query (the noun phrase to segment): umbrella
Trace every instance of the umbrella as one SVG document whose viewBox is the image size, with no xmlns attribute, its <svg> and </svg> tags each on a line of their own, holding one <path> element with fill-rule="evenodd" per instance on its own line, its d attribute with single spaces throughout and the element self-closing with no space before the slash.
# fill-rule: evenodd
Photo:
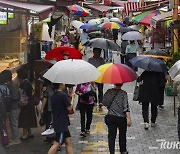
<svg viewBox="0 0 180 154">
<path fill-rule="evenodd" d="M 120 19 L 115 17 L 111 18 L 110 17 L 110 22 L 120 22 Z"/>
<path fill-rule="evenodd" d="M 135 73 L 131 68 L 126 65 L 122 64 L 118 64 L 108 63 L 109 64 L 105 64 L 98 67 L 98 69 L 101 73 L 101 74 L 95 82 L 102 83 L 107 83 L 111 84 L 120 83 L 124 83 L 133 81 L 137 79 L 137 75 Z"/>
<path fill-rule="evenodd" d="M 64 59 L 64 55 L 63 57 L 64 53 L 65 53 L 69 55 L 69 59 L 82 59 L 82 55 L 79 50 L 76 49 L 72 47 L 66 46 L 61 46 L 56 48 L 55 48 L 47 53 L 45 57 L 46 60 L 57 59 L 55 60 L 59 61 Z"/>
<path fill-rule="evenodd" d="M 130 31 L 134 31 L 136 30 L 131 28 L 125 27 L 123 28 L 121 28 L 120 31 L 121 33 L 125 33 Z"/>
<path fill-rule="evenodd" d="M 88 21 L 88 24 L 94 25 L 99 24 L 101 23 L 100 19 L 92 19 Z"/>
<path fill-rule="evenodd" d="M 81 16 L 85 17 L 89 15 L 89 13 L 88 9 L 86 9 L 78 5 L 74 4 L 75 5 L 68 6 L 68 9 L 71 10 L 69 11 L 75 15 L 80 16 Z"/>
<path fill-rule="evenodd" d="M 96 25 L 91 25 L 87 30 L 87 32 L 99 31 L 101 28 L 97 26 L 100 24 L 94 24 Z"/>
<path fill-rule="evenodd" d="M 108 39 L 102 38 L 93 38 L 95 39 L 88 40 L 84 45 L 84 46 L 88 46 L 96 48 L 105 49 L 107 49 L 115 51 L 120 51 L 120 46 L 112 41 Z"/>
<path fill-rule="evenodd" d="M 88 82 L 96 80 L 99 77 L 100 73 L 97 69 L 96 67 L 95 67 L 91 64 L 83 60 L 75 60 L 70 59 L 66 60 L 60 61 L 53 65 L 43 76 L 45 78 L 49 80 L 54 83 L 58 83 L 73 84 L 79 84 Z"/>
<path fill-rule="evenodd" d="M 154 49 L 149 51 L 148 51 L 143 54 L 146 56 L 150 56 L 151 57 L 164 59 L 166 61 L 172 57 L 168 57 L 170 56 L 165 52 L 160 49 Z"/>
<path fill-rule="evenodd" d="M 120 25 L 114 22 L 105 22 L 107 23 L 103 23 L 102 25 L 98 25 L 103 29 L 108 29 L 106 28 L 111 29 L 120 29 Z"/>
<path fill-rule="evenodd" d="M 43 60 L 45 59 L 41 59 L 39 60 L 35 60 L 34 63 L 34 68 L 35 72 L 40 74 L 46 70 L 53 66 L 53 62 L 52 64 L 51 61 Z"/>
<path fill-rule="evenodd" d="M 140 40 L 144 38 L 144 37 L 140 32 L 136 31 L 130 31 L 122 35 L 122 39 L 125 40 Z"/>
<path fill-rule="evenodd" d="M 80 25 L 80 29 L 88 29 L 93 25 L 89 24 L 85 24 L 81 26 Z"/>
<path fill-rule="evenodd" d="M 128 26 L 127 28 L 131 28 L 135 30 L 139 31 L 141 27 L 138 25 L 130 25 L 132 26 Z"/>
<path fill-rule="evenodd" d="M 103 34 L 99 31 L 93 31 L 95 32 L 91 32 L 87 35 L 91 38 L 100 38 L 102 35 Z"/>
<path fill-rule="evenodd" d="M 141 68 L 148 71 L 161 72 L 167 72 L 168 69 L 167 68 L 164 62 L 163 60 L 162 62 L 162 60 L 150 57 L 142 56 L 137 56 L 135 57 L 128 61 L 130 61 L 130 62 L 133 66 Z"/>
<path fill-rule="evenodd" d="M 102 23 L 109 22 L 110 22 L 110 19 L 106 17 L 102 17 L 101 20 Z"/>
<path fill-rule="evenodd" d="M 172 79 L 176 77 L 176 76 L 180 74 L 180 60 L 179 60 L 168 70 L 170 71 L 168 71 L 170 76 L 171 76 Z"/>
<path fill-rule="evenodd" d="M 77 20 L 73 20 L 73 22 L 72 20 L 70 24 L 73 26 L 78 29 L 83 25 L 85 24 L 83 23 L 82 22 Z"/>
</svg>

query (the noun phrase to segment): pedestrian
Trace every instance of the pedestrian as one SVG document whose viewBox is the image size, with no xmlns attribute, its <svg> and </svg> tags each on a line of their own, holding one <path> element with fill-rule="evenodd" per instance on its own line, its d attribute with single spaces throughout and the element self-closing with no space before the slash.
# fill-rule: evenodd
<svg viewBox="0 0 180 154">
<path fill-rule="evenodd" d="M 54 90 L 52 84 L 49 80 L 45 79 L 43 87 L 44 91 L 43 92 L 42 102 L 41 111 L 41 116 L 42 114 L 45 120 L 45 130 L 49 129 L 51 126 L 52 120 L 52 116 L 51 101 L 51 97 L 54 93 Z M 47 138 L 43 141 L 45 142 L 51 142 L 52 140 L 52 138 L 50 137 L 46 137 Z"/>
<path fill-rule="evenodd" d="M 62 37 L 60 41 L 61 41 L 61 46 L 69 45 L 68 44 L 68 38 L 65 33 L 66 32 L 61 32 L 61 35 Z"/>
<path fill-rule="evenodd" d="M 90 134 L 90 128 L 92 121 L 92 117 L 94 102 L 94 97 L 96 94 L 96 88 L 95 83 L 89 82 L 87 83 L 85 83 L 78 85 L 75 91 L 75 92 L 79 97 L 79 108 L 80 112 L 81 126 L 81 131 L 80 135 L 83 137 L 86 137 L 86 134 Z M 85 116 L 86 114 L 86 118 Z"/>
<path fill-rule="evenodd" d="M 19 117 L 19 128 L 23 128 L 23 136 L 19 139 L 24 140 L 26 140 L 32 138 L 34 138 L 34 134 L 33 136 L 31 128 L 36 128 L 37 126 L 37 121 L 36 117 L 35 106 L 34 104 L 29 102 L 27 105 L 21 107 L 21 109 Z M 26 68 L 21 67 L 21 68 L 17 70 L 17 77 L 20 83 L 19 88 L 23 90 L 30 101 L 32 96 L 33 91 L 33 87 L 32 87 L 31 83 L 28 78 L 28 70 L 24 69 Z"/>
<path fill-rule="evenodd" d="M 104 57 L 105 61 L 110 62 L 112 62 L 113 56 L 113 54 L 111 50 L 107 49 L 103 49 L 104 51 Z M 111 30 L 107 28 L 107 29 L 104 30 L 104 38 L 111 40 L 113 39 L 113 35 Z"/>
<path fill-rule="evenodd" d="M 73 109 L 73 105 L 71 104 L 70 103 L 67 96 L 63 91 L 65 88 L 65 84 L 59 83 L 55 83 L 53 84 L 55 91 L 51 98 L 51 103 L 53 118 L 53 124 L 55 133 L 55 139 L 53 144 L 50 149 L 49 148 L 48 154 L 54 154 L 56 153 L 58 148 L 61 147 L 62 144 L 65 143 L 66 152 L 67 154 L 71 154 L 75 153 L 73 152 L 71 136 L 68 128 L 69 124 L 68 110 L 69 111 L 71 111 Z"/>
<path fill-rule="evenodd" d="M 177 124 L 178 136 L 179 142 L 180 140 L 180 81 L 175 81 L 177 82 L 173 82 L 173 86 L 174 92 L 175 93 L 177 94 L 178 101 L 177 105 L 178 111 L 178 120 Z"/>
<path fill-rule="evenodd" d="M 121 62 L 122 64 L 126 64 L 126 48 L 128 44 L 129 46 L 129 42 L 126 40 L 122 40 L 121 45 L 121 55 L 120 53 Z"/>
<path fill-rule="evenodd" d="M 1 110 L 0 115 L 0 145 L 2 145 L 4 147 L 8 147 L 9 145 L 9 138 L 8 134 L 7 121 L 7 113 L 4 103 L 3 97 L 3 93 L 7 94 L 8 95 L 10 94 L 9 89 L 6 84 L 7 84 L 7 80 L 6 79 L 2 73 L 1 71 L 0 76 L 0 112 Z"/>
<path fill-rule="evenodd" d="M 115 43 L 116 43 L 116 42 L 118 39 L 118 29 L 112 29 L 113 39 Z"/>
<path fill-rule="evenodd" d="M 97 68 L 98 67 L 101 65 L 105 64 L 105 62 L 103 58 L 99 56 L 101 55 L 101 49 L 97 48 L 93 48 L 93 57 L 89 58 L 88 61 L 88 62 Z M 103 93 L 103 84 L 101 83 L 96 83 L 96 84 L 98 88 L 98 96 L 99 110 L 102 111 L 102 107 Z"/>
<path fill-rule="evenodd" d="M 137 82 L 141 82 L 141 88 L 139 94 L 139 102 L 142 102 L 142 113 L 144 121 L 144 127 L 147 131 L 149 127 L 149 104 L 151 104 L 151 127 L 155 127 L 156 125 L 156 120 L 158 113 L 157 107 L 159 103 L 160 99 L 160 92 L 159 88 L 161 84 L 161 79 L 160 74 L 159 72 L 149 71 L 144 71 L 138 78 Z"/>
<path fill-rule="evenodd" d="M 126 142 L 126 138 L 127 126 L 130 127 L 131 125 L 131 120 L 130 111 L 129 107 L 128 100 L 127 92 L 121 89 L 121 88 L 123 84 L 115 84 L 115 87 L 111 89 L 108 89 L 104 95 L 103 100 L 103 105 L 107 107 L 108 111 L 107 115 L 105 117 L 105 122 L 108 128 L 108 142 L 110 154 L 115 154 L 115 141 L 117 133 L 117 129 L 119 129 L 119 145 L 121 154 L 127 154 Z"/>
<path fill-rule="evenodd" d="M 21 109 L 21 107 L 19 103 L 20 99 L 20 93 L 18 89 L 18 82 L 17 82 L 14 80 L 12 80 L 12 75 L 11 71 L 7 70 L 4 70 L 2 73 L 6 79 L 7 81 L 7 86 L 9 89 L 11 101 L 10 111 L 9 116 L 10 128 L 12 136 L 12 139 L 10 143 L 8 144 L 11 145 L 16 145 L 21 143 L 19 135 L 18 124 L 20 111 Z"/>
<path fill-rule="evenodd" d="M 86 31 L 86 29 L 83 29 L 83 31 L 80 35 L 80 41 L 82 45 L 86 43 L 88 41 L 89 37 Z M 86 54 L 85 52 L 86 48 L 86 47 L 84 47 L 82 51 L 85 56 Z"/>
<path fill-rule="evenodd" d="M 126 52 L 127 56 L 126 54 L 127 61 L 127 65 L 133 69 L 135 71 L 137 71 L 137 67 L 135 67 L 128 61 L 131 59 L 137 56 L 137 49 L 138 49 L 135 43 L 136 42 L 131 40 L 129 45 L 126 46 Z"/>
</svg>

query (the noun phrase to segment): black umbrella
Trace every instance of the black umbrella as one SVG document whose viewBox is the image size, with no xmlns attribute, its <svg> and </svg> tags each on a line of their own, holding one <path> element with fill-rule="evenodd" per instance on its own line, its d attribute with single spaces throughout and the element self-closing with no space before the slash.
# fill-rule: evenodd
<svg viewBox="0 0 180 154">
<path fill-rule="evenodd" d="M 160 49 L 154 49 L 149 51 L 148 51 L 143 54 L 147 55 L 151 55 L 162 56 L 170 56 L 168 54 Z"/>
<path fill-rule="evenodd" d="M 150 57 L 142 56 L 138 56 L 133 58 L 130 60 L 130 62 L 133 66 L 141 68 L 148 71 L 161 72 L 167 72 L 168 70 L 164 62 L 163 60 L 162 62 L 162 60 Z"/>
<path fill-rule="evenodd" d="M 84 44 L 82 45 L 91 47 L 95 48 L 106 49 L 107 51 L 107 49 L 115 51 L 120 51 L 120 46 L 112 41 L 108 39 L 100 38 L 96 38 L 92 39 L 88 41 Z"/>
<path fill-rule="evenodd" d="M 120 32 L 123 33 L 129 32 L 130 31 L 136 31 L 136 30 L 132 28 L 124 27 L 125 28 L 120 28 Z"/>
</svg>

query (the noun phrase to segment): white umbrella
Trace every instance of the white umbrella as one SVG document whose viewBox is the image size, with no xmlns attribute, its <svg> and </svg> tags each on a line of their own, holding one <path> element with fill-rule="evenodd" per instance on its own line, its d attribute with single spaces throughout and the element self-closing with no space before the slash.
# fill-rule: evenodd
<svg viewBox="0 0 180 154">
<path fill-rule="evenodd" d="M 125 40 L 140 40 L 144 38 L 144 37 L 140 32 L 136 31 L 130 31 L 122 35 L 122 39 Z"/>
<path fill-rule="evenodd" d="M 128 26 L 128 28 L 131 28 L 135 30 L 139 31 L 141 27 L 138 25 L 130 25 L 132 26 Z"/>
<path fill-rule="evenodd" d="M 88 24 L 94 25 L 99 24 L 101 23 L 100 19 L 92 19 L 88 21 Z"/>
<path fill-rule="evenodd" d="M 82 22 L 77 20 L 73 20 L 73 22 L 72 20 L 70 24 L 73 26 L 78 29 L 83 25 L 85 24 L 83 23 Z"/>
<path fill-rule="evenodd" d="M 172 79 L 176 77 L 176 76 L 180 74 L 180 60 L 179 60 L 168 70 L 170 71 L 168 71 L 170 76 L 171 76 Z"/>
<path fill-rule="evenodd" d="M 114 22 L 120 22 L 120 19 L 115 17 L 109 19 L 111 20 L 109 21 Z"/>
<path fill-rule="evenodd" d="M 67 60 L 63 60 L 58 62 L 51 67 L 43 76 L 43 77 L 47 79 L 53 83 L 57 83 L 74 84 L 78 84 L 96 80 L 99 77 L 100 73 L 97 69 L 96 67 L 95 67 L 91 64 L 83 60 L 69 59 Z"/>
<path fill-rule="evenodd" d="M 110 22 L 109 18 L 105 17 L 102 17 L 101 20 L 101 22 L 106 23 L 106 22 Z"/>
</svg>

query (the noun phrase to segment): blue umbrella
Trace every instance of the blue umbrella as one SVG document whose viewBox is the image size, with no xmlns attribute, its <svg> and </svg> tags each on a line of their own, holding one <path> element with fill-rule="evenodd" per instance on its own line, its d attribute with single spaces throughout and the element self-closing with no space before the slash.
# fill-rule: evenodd
<svg viewBox="0 0 180 154">
<path fill-rule="evenodd" d="M 85 24 L 81 26 L 80 25 L 80 29 L 86 29 L 86 30 L 90 28 L 92 25 L 90 24 Z"/>
<path fill-rule="evenodd" d="M 135 57 L 128 61 L 130 61 L 130 62 L 133 66 L 141 68 L 148 71 L 161 72 L 167 72 L 168 70 L 165 63 L 162 60 L 150 57 L 144 56 L 137 56 Z"/>
</svg>

